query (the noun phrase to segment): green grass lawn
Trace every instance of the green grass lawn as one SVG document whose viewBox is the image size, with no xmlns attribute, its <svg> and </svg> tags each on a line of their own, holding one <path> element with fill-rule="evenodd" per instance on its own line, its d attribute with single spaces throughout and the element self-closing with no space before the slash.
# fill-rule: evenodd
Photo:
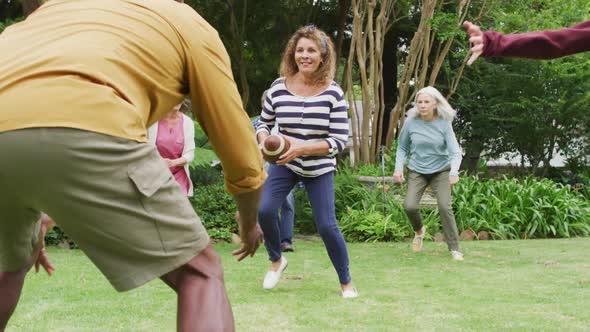
<svg viewBox="0 0 590 332">
<path fill-rule="evenodd" d="M 590 329 L 590 238 L 556 240 L 494 241 L 462 242 L 465 262 L 453 262 L 443 243 L 426 243 L 424 253 L 411 253 L 408 243 L 393 243 L 349 244 L 352 277 L 360 293 L 359 299 L 341 300 L 337 277 L 321 242 L 300 240 L 295 243 L 296 252 L 287 254 L 289 265 L 279 286 L 271 291 L 264 291 L 261 286 L 263 276 L 268 265 L 264 248 L 254 258 L 238 263 L 230 256 L 233 245 L 216 245 L 223 259 L 228 292 L 232 303 L 238 331 L 400 331 L 516 330 L 577 331 Z M 6 331 L 175 331 L 175 296 L 162 282 L 154 281 L 139 289 L 121 294 L 116 293 L 98 271 L 79 250 L 70 251 L 51 248 L 49 252 L 56 268 L 55 276 L 48 278 L 45 274 L 29 275 L 18 307 Z"/>
</svg>

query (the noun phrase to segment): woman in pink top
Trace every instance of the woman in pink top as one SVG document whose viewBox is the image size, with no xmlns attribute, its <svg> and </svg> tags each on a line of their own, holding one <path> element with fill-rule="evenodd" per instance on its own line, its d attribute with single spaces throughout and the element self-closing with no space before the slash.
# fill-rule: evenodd
<svg viewBox="0 0 590 332">
<path fill-rule="evenodd" d="M 194 158 L 195 143 L 194 142 L 194 125 L 192 119 L 180 112 L 181 103 L 172 109 L 167 115 L 148 129 L 148 136 L 151 143 L 154 144 L 162 157 L 167 163 L 170 170 L 183 191 L 189 196 L 193 196 L 193 187 L 190 179 L 188 166 Z"/>
</svg>

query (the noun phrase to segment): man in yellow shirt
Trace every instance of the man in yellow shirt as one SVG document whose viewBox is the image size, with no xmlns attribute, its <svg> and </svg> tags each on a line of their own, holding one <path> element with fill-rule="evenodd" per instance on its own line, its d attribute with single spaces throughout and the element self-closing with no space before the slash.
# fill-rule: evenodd
<svg viewBox="0 0 590 332">
<path fill-rule="evenodd" d="M 23 22 L 10 26 L 0 37 L 0 216 L 0 332 L 4 329 L 18 301 L 25 275 L 33 263 L 47 264 L 46 256 L 41 251 L 42 237 L 40 211 L 46 212 L 68 233 L 118 291 L 126 291 L 159 277 L 178 293 L 178 330 L 230 331 L 234 329 L 232 313 L 225 291 L 220 259 L 210 246 L 207 232 L 155 149 L 147 143 L 146 130 L 188 94 L 191 98 L 195 117 L 206 132 L 223 165 L 227 190 L 235 197 L 241 218 L 240 229 L 243 246 L 234 252 L 240 260 L 256 251 L 261 241 L 261 232 L 256 223 L 257 209 L 265 173 L 253 132 L 232 76 L 229 58 L 215 30 L 189 6 L 170 0 L 52 0 L 39 8 Z"/>
</svg>

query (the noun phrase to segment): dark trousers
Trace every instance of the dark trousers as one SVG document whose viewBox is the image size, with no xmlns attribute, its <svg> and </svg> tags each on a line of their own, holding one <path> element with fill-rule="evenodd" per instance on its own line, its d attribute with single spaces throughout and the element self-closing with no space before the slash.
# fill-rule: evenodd
<svg viewBox="0 0 590 332">
<path fill-rule="evenodd" d="M 288 195 L 281 206 L 280 210 L 280 223 L 279 221 L 280 235 L 281 243 L 287 243 L 292 244 L 292 240 L 294 224 L 294 207 L 295 201 L 294 194 L 295 188 L 293 188 Z"/>
<path fill-rule="evenodd" d="M 341 284 L 347 284 L 352 280 L 349 271 L 349 261 L 346 244 L 336 221 L 334 201 L 334 176 L 333 172 L 314 177 L 302 177 L 290 170 L 285 166 L 271 165 L 268 170 L 268 177 L 264 185 L 259 212 L 259 223 L 264 233 L 265 245 L 269 255 L 269 259 L 274 262 L 281 258 L 281 251 L 280 247 L 281 239 L 278 212 L 286 197 L 299 180 L 303 183 L 310 201 L 317 229 L 324 243 L 332 263 L 338 275 Z"/>
</svg>

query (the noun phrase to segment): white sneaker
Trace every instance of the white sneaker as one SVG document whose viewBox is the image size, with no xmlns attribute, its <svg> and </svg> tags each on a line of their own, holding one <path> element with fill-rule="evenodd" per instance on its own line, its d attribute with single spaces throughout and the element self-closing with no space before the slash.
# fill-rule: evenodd
<svg viewBox="0 0 590 332">
<path fill-rule="evenodd" d="M 353 298 L 357 298 L 358 296 L 358 292 L 355 287 L 351 289 L 345 290 L 342 291 L 342 298 L 347 299 Z"/>
<path fill-rule="evenodd" d="M 283 255 L 281 258 L 281 263 L 277 271 L 273 271 L 271 270 L 267 271 L 267 272 L 264 278 L 263 285 L 263 289 L 273 289 L 277 285 L 280 280 L 280 279 L 282 272 L 286 269 L 288 262 L 287 264 L 287 260 Z"/>
<path fill-rule="evenodd" d="M 450 250 L 453 260 L 458 261 L 463 261 L 464 259 L 463 254 L 461 252 L 454 250 Z"/>
<path fill-rule="evenodd" d="M 424 225 L 421 229 L 421 235 L 415 235 L 415 236 L 412 242 L 412 249 L 414 252 L 418 252 L 422 251 L 423 247 L 423 240 L 426 234 L 426 228 Z"/>
</svg>

